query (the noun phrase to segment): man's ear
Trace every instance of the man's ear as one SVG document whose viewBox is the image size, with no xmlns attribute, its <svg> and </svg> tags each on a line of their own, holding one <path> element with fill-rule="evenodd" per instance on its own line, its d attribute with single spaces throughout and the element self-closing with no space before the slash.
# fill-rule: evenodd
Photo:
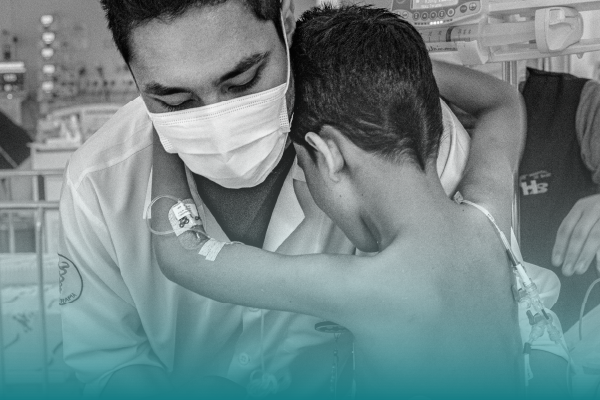
<svg viewBox="0 0 600 400">
<path fill-rule="evenodd" d="M 288 46 L 291 47 L 292 43 L 293 33 L 295 32 L 296 24 L 296 20 L 294 16 L 295 7 L 294 6 L 293 0 L 282 0 L 281 5 L 281 14 L 283 19 L 285 32 L 287 39 Z"/>
<path fill-rule="evenodd" d="M 312 131 L 305 135 L 305 140 L 317 151 L 317 166 L 324 176 L 335 182 L 339 182 L 341 178 L 340 173 L 344 166 L 345 162 L 342 154 L 337 144 L 334 140 L 326 140 Z"/>
</svg>

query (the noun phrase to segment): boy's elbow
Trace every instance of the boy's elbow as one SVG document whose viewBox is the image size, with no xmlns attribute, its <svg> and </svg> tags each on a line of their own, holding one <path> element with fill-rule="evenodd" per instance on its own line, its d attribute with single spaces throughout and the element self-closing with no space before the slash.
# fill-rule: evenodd
<svg viewBox="0 0 600 400">
<path fill-rule="evenodd" d="M 519 91 L 515 90 L 513 94 L 515 106 L 515 113 L 516 117 L 515 120 L 517 124 L 516 128 L 518 137 L 518 144 L 519 154 L 518 161 L 520 162 L 525 145 L 526 138 L 527 124 L 527 115 L 525 103 L 523 98 Z"/>
<path fill-rule="evenodd" d="M 509 94 L 507 94 L 508 100 L 512 106 L 516 114 L 522 122 L 525 127 L 526 111 L 524 99 L 520 92 L 514 87 L 511 87 L 511 90 Z"/>
<path fill-rule="evenodd" d="M 509 140 L 509 145 L 517 150 L 518 156 L 517 163 L 519 162 L 525 145 L 526 131 L 527 127 L 526 120 L 526 110 L 525 103 L 521 94 L 515 87 L 509 86 L 499 96 L 499 106 L 503 111 L 504 118 L 507 123 L 506 127 L 509 134 L 507 137 Z"/>
<path fill-rule="evenodd" d="M 498 102 L 498 106 L 510 112 L 515 121 L 518 119 L 519 121 L 524 120 L 526 114 L 525 111 L 525 106 L 523 98 L 521 94 L 516 87 L 508 84 L 502 84 L 502 90 L 499 90 L 496 94 L 496 98 Z"/>
</svg>

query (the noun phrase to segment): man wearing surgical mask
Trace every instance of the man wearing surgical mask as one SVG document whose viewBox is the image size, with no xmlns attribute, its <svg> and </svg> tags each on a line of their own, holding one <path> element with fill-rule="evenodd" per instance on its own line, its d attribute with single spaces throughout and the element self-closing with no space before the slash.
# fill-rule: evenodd
<svg viewBox="0 0 600 400">
<path fill-rule="evenodd" d="M 354 246 L 313 203 L 287 137 L 294 97 L 288 50 L 295 27 L 292 0 L 101 0 L 117 46 L 129 66 L 142 96 L 128 104 L 74 154 L 67 169 L 61 200 L 61 232 L 60 243 L 61 297 L 65 360 L 86 385 L 87 395 L 153 395 L 176 388 L 186 395 L 207 389 L 207 377 L 214 377 L 212 384 L 226 378 L 254 396 L 281 394 L 287 398 L 326 395 L 336 388 L 336 368 L 332 368 L 333 352 L 340 367 L 350 358 L 351 338 L 346 333 L 339 337 L 315 330 L 316 318 L 295 314 L 254 309 L 210 301 L 170 282 L 162 275 L 152 251 L 148 221 L 151 216 L 153 168 L 169 169 L 169 165 L 152 165 L 152 145 L 158 139 L 167 152 L 177 153 L 186 164 L 190 188 L 210 236 L 222 241 L 238 241 L 272 251 L 284 251 L 292 254 L 325 253 L 354 254 Z M 448 110 L 445 115 L 446 133 L 441 143 L 438 170 L 447 193 L 454 191 L 465 163 L 469 139 Z M 472 103 L 474 113 L 493 112 L 497 104 Z M 454 71 L 452 79 L 460 78 L 461 72 Z"/>
</svg>

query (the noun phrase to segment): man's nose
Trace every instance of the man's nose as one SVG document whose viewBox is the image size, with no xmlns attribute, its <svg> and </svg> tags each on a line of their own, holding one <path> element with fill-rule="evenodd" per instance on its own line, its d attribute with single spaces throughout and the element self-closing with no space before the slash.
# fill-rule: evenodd
<svg viewBox="0 0 600 400">
<path fill-rule="evenodd" d="M 219 92 L 213 92 L 205 94 L 202 98 L 203 107 L 204 106 L 212 105 L 218 103 L 234 99 L 241 96 L 236 94 Z"/>
</svg>

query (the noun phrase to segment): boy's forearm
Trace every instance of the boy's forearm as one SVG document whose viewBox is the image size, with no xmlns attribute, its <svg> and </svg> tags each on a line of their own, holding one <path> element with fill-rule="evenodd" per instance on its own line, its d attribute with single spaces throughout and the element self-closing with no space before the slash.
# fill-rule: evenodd
<svg viewBox="0 0 600 400">
<path fill-rule="evenodd" d="M 477 121 L 473 130 L 472 150 L 483 152 L 475 155 L 487 160 L 489 155 L 495 158 L 504 157 L 512 167 L 514 173 L 517 169 L 524 143 L 525 123 L 525 111 L 518 90 L 510 85 L 491 76 L 464 67 L 433 61 L 433 68 L 434 74 L 442 96 L 468 113 L 476 117 Z"/>
<path fill-rule="evenodd" d="M 525 135 L 525 114 L 520 95 L 516 89 L 506 83 L 488 75 L 462 67 L 439 62 L 433 62 L 434 72 L 441 94 L 448 100 L 467 112 L 475 116 L 477 120 L 473 129 L 469 158 L 459 188 L 472 201 L 485 203 L 493 206 L 494 211 L 503 212 L 510 209 L 513 193 L 514 182 L 523 148 Z"/>
</svg>

